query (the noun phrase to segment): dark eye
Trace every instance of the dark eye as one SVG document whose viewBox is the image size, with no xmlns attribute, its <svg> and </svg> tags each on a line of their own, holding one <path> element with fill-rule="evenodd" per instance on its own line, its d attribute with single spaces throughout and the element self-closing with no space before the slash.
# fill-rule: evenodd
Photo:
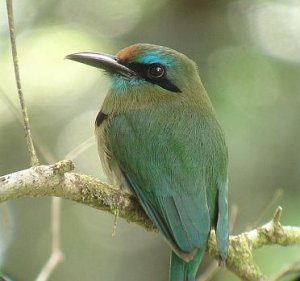
<svg viewBox="0 0 300 281">
<path fill-rule="evenodd" d="M 147 70 L 147 74 L 148 78 L 153 79 L 157 79 L 162 78 L 165 74 L 165 70 L 164 66 L 163 66 L 159 64 L 152 64 Z"/>
</svg>

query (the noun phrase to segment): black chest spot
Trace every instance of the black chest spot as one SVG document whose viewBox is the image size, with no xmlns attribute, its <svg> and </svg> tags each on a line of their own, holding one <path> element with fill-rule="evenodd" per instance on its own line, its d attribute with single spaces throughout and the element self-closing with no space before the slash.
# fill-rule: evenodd
<svg viewBox="0 0 300 281">
<path fill-rule="evenodd" d="M 97 126 L 99 127 L 104 120 L 109 116 L 101 111 L 100 110 L 96 118 L 95 122 L 96 126 Z"/>
</svg>

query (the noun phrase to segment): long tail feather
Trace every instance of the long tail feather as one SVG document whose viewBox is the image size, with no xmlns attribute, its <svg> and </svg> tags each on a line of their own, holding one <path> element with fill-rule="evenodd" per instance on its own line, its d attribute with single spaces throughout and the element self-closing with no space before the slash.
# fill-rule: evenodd
<svg viewBox="0 0 300 281">
<path fill-rule="evenodd" d="M 202 259 L 205 252 L 205 251 L 204 247 L 203 249 L 199 249 L 198 251 L 192 260 L 188 262 L 186 262 L 179 257 L 173 252 L 171 253 L 171 257 L 170 264 L 171 262 L 169 277 L 169 281 L 195 281 L 197 270 L 200 264 Z"/>
</svg>

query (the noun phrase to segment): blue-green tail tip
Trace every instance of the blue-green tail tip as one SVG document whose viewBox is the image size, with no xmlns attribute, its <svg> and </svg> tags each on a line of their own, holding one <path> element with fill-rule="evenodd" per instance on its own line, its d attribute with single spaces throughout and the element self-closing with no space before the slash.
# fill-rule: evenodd
<svg viewBox="0 0 300 281">
<path fill-rule="evenodd" d="M 171 257 L 170 264 L 171 262 L 169 277 L 169 281 L 195 281 L 198 268 L 201 262 L 205 252 L 205 249 L 199 249 L 198 251 L 191 261 L 187 262 L 186 262 L 179 257 L 173 252 L 171 253 Z"/>
</svg>

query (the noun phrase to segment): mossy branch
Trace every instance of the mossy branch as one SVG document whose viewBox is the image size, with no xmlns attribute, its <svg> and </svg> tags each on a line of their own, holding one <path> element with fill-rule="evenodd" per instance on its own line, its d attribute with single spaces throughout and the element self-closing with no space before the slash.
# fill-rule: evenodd
<svg viewBox="0 0 300 281">
<path fill-rule="evenodd" d="M 71 161 L 65 160 L 52 165 L 37 166 L 32 168 L 0 177 L 0 202 L 2 202 L 28 196 L 32 197 L 51 196 L 55 196 L 71 200 L 114 214 L 117 208 L 119 216 L 125 219 L 129 222 L 135 223 L 151 231 L 158 231 L 146 215 L 134 197 L 98 180 L 88 176 L 73 173 L 74 166 Z M 279 206 L 271 221 L 262 226 L 247 232 L 242 233 L 238 235 L 230 236 L 230 243 L 226 265 L 227 269 L 234 273 L 243 280 L 255 281 L 260 280 L 268 280 L 255 263 L 252 255 L 253 251 L 264 246 L 277 244 L 284 246 L 300 244 L 300 227 L 282 226 L 280 220 L 282 210 Z M 208 254 L 217 260 L 219 258 L 216 246 L 215 234 L 212 230 L 208 242 Z"/>
</svg>

